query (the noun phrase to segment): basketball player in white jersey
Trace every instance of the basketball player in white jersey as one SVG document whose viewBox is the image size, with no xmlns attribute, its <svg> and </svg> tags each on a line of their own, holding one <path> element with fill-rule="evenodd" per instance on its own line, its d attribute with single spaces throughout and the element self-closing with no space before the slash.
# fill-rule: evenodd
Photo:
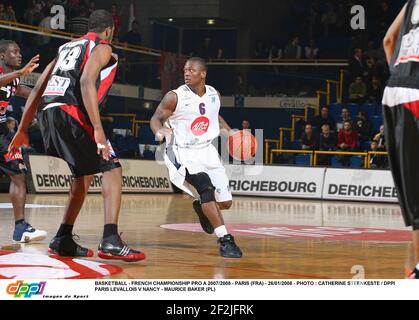
<svg viewBox="0 0 419 320">
<path fill-rule="evenodd" d="M 199 199 L 194 201 L 194 207 L 204 231 L 210 234 L 215 231 L 220 247 L 220 256 L 234 258 L 242 258 L 242 252 L 235 243 L 233 236 L 229 234 L 225 226 L 220 210 L 230 208 L 232 203 L 232 197 L 229 186 L 229 181 L 216 148 L 212 145 L 212 141 L 219 136 L 221 130 L 228 133 L 231 129 L 219 114 L 220 104 L 219 92 L 212 87 L 205 84 L 207 69 L 205 61 L 197 56 L 187 60 L 184 69 L 184 76 L 185 84 L 174 90 L 167 93 L 159 105 L 151 120 L 150 124 L 157 140 L 166 139 L 166 145 L 165 162 L 168 167 L 171 181 L 178 187 L 187 193 Z"/>
</svg>

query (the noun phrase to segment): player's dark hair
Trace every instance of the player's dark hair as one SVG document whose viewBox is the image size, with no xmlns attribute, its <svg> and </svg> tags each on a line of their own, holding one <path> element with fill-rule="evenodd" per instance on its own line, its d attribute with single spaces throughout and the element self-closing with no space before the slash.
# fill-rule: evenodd
<svg viewBox="0 0 419 320">
<path fill-rule="evenodd" d="M 103 32 L 106 28 L 114 26 L 114 22 L 112 16 L 108 11 L 104 10 L 96 10 L 91 13 L 91 14 L 89 18 L 88 25 L 88 30 L 92 32 L 99 33 Z"/>
<path fill-rule="evenodd" d="M 200 64 L 201 67 L 206 71 L 208 70 L 206 61 L 202 58 L 198 57 L 192 57 L 187 60 L 188 61 L 194 62 Z"/>
<path fill-rule="evenodd" d="M 0 40 L 0 53 L 5 53 L 10 45 L 16 44 L 16 42 L 11 40 Z"/>
</svg>

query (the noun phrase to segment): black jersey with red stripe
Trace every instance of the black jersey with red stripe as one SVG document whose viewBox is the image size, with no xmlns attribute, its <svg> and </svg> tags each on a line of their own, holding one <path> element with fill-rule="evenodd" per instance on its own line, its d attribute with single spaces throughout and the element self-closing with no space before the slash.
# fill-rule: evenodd
<svg viewBox="0 0 419 320">
<path fill-rule="evenodd" d="M 0 135 L 3 134 L 7 133 L 8 131 L 6 124 L 7 114 L 6 115 L 7 108 L 9 104 L 10 99 L 14 96 L 17 90 L 20 80 L 19 78 L 16 78 L 6 85 L 0 87 Z M 4 70 L 0 66 L 0 75 L 5 74 Z"/>
<path fill-rule="evenodd" d="M 395 49 L 393 53 L 392 60 L 389 67 L 391 75 L 388 84 L 391 87 L 403 87 L 419 89 L 419 1 L 413 0 L 408 0 L 405 15 L 399 33 Z"/>
<path fill-rule="evenodd" d="M 80 107 L 81 110 L 85 111 L 80 86 L 80 81 L 84 67 L 91 54 L 96 47 L 101 44 L 111 45 L 109 43 L 99 38 L 96 33 L 90 32 L 80 38 L 72 41 L 61 46 L 58 51 L 57 60 L 55 67 L 51 75 L 46 88 L 43 94 L 41 104 L 43 108 L 50 106 L 69 105 Z M 112 85 L 116 72 L 118 60 L 118 56 L 112 52 L 112 57 L 107 65 L 101 71 L 96 83 L 99 106 L 100 109 Z"/>
</svg>

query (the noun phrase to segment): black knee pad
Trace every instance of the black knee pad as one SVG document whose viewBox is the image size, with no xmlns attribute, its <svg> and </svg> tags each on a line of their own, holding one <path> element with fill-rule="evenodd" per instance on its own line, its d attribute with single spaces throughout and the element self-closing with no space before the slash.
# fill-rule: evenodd
<svg viewBox="0 0 419 320">
<path fill-rule="evenodd" d="M 215 188 L 212 183 L 208 174 L 204 173 L 199 173 L 195 175 L 190 175 L 188 181 L 190 183 L 194 186 L 201 198 L 201 204 L 207 203 L 210 202 L 215 201 Z"/>
</svg>

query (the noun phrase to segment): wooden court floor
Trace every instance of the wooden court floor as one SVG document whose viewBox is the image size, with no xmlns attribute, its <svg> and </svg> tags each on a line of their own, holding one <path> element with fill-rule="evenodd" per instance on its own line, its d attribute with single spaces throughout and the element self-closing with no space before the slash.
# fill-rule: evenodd
<svg viewBox="0 0 419 320">
<path fill-rule="evenodd" d="M 244 252 L 243 259 L 226 259 L 219 256 L 215 236 L 189 230 L 199 230 L 198 221 L 192 209 L 191 198 L 181 195 L 142 195 L 123 195 L 119 230 L 124 240 L 132 247 L 140 249 L 146 253 L 148 259 L 137 263 L 109 262 L 123 268 L 123 272 L 113 276 L 117 278 L 160 279 L 212 279 L 235 278 L 245 279 L 306 278 L 353 278 L 354 266 L 361 267 L 366 278 L 404 278 L 404 267 L 413 263 L 412 249 L 408 229 L 404 228 L 398 206 L 391 204 L 376 204 L 259 198 L 253 197 L 235 197 L 233 207 L 223 213 L 228 226 L 232 226 L 237 242 Z M 21 245 L 12 243 L 13 222 L 12 209 L 6 207 L 9 202 L 7 194 L 0 194 L 0 250 L 10 250 L 29 253 L 46 254 L 49 240 L 55 233 L 60 223 L 67 195 L 46 195 L 28 196 L 27 203 L 36 206 L 26 210 L 27 219 L 35 226 L 48 232 L 48 239 L 35 243 Z M 101 195 L 89 195 L 73 231 L 80 236 L 80 243 L 96 251 L 103 229 L 103 209 Z M 92 260 L 101 261 L 96 255 Z M 342 231 L 345 235 L 334 235 Z M 376 234 L 382 238 L 375 239 Z"/>
</svg>

